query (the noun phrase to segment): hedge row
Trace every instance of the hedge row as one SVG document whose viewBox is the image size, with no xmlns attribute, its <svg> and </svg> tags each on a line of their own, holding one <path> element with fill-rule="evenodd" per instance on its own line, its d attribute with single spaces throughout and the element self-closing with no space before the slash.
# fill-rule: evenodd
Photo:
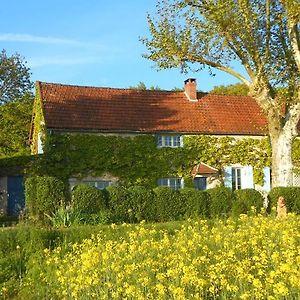
<svg viewBox="0 0 300 300">
<path fill-rule="evenodd" d="M 260 211 L 264 204 L 264 199 L 258 191 L 251 189 L 237 190 L 233 192 L 228 188 L 224 187 L 219 187 L 203 191 L 187 188 L 179 190 L 173 190 L 167 187 L 157 187 L 152 190 L 142 186 L 132 186 L 127 188 L 122 186 L 115 186 L 109 187 L 105 190 L 98 190 L 97 188 L 84 184 L 80 184 L 74 188 L 71 195 L 68 195 L 65 188 L 66 184 L 57 178 L 44 176 L 28 178 L 25 185 L 26 205 L 31 215 L 42 218 L 46 215 L 54 215 L 58 210 L 66 218 L 60 208 L 68 206 L 77 212 L 80 212 L 80 218 L 89 221 L 92 219 L 95 223 L 100 222 L 113 222 L 118 223 L 125 222 L 134 223 L 143 220 L 154 222 L 163 222 L 177 220 L 194 217 L 209 218 L 226 217 L 230 215 L 238 216 L 243 213 L 246 214 L 254 208 L 256 211 Z M 269 207 L 276 206 L 277 198 L 281 195 L 287 199 L 287 203 L 288 211 L 300 213 L 300 188 L 274 188 L 269 195 Z"/>
</svg>

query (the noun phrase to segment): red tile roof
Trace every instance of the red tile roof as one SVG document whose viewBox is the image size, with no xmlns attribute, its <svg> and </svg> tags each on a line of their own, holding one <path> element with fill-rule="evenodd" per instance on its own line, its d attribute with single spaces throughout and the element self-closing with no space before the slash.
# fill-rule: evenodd
<svg viewBox="0 0 300 300">
<path fill-rule="evenodd" d="M 167 132 L 212 134 L 264 135 L 267 131 L 267 122 L 260 109 L 253 98 L 245 96 L 226 96 L 198 93 L 198 101 L 189 101 L 184 92 L 128 89 L 105 88 L 77 86 L 49 83 L 37 82 L 43 104 L 46 126 L 50 129 L 120 132 L 139 132 L 144 133 Z"/>
<path fill-rule="evenodd" d="M 196 175 L 213 174 L 217 174 L 218 172 L 218 170 L 214 168 L 209 166 L 209 165 L 202 163 L 196 164 L 193 168 L 191 173 L 194 178 Z"/>
</svg>

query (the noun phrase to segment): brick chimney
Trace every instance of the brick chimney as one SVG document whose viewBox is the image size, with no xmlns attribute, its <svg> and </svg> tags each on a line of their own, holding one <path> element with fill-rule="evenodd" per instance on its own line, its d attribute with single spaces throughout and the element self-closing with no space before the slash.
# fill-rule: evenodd
<svg viewBox="0 0 300 300">
<path fill-rule="evenodd" d="M 192 78 L 190 78 L 184 81 L 184 85 L 185 93 L 187 97 L 190 101 L 197 101 L 197 86 L 196 79 Z"/>
</svg>

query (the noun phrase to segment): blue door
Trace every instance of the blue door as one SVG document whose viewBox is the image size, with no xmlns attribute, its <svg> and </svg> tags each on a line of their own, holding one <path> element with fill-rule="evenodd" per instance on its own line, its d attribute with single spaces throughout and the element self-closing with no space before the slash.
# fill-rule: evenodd
<svg viewBox="0 0 300 300">
<path fill-rule="evenodd" d="M 20 211 L 25 207 L 25 200 L 23 182 L 23 176 L 9 176 L 7 179 L 8 204 L 7 209 L 7 214 L 11 216 L 15 216 L 19 215 Z"/>
<path fill-rule="evenodd" d="M 206 190 L 207 186 L 207 177 L 195 177 L 194 180 L 194 185 L 197 190 Z"/>
</svg>

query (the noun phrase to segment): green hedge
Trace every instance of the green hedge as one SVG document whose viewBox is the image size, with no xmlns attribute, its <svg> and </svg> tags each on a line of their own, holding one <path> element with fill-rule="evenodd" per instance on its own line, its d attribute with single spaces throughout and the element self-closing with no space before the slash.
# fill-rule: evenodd
<svg viewBox="0 0 300 300">
<path fill-rule="evenodd" d="M 241 190 L 235 190 L 234 193 L 234 198 L 232 206 L 232 213 L 234 216 L 238 216 L 241 214 L 246 214 L 250 212 L 253 206 L 255 208 L 256 212 L 260 212 L 264 204 L 264 199 L 260 192 L 254 189 L 243 189 Z"/>
<path fill-rule="evenodd" d="M 277 201 L 279 196 L 283 196 L 285 198 L 288 211 L 289 212 L 293 212 L 299 214 L 300 212 L 300 187 L 274 187 L 270 192 L 268 196 L 269 202 L 268 206 L 268 210 L 271 211 L 272 207 L 277 207 Z"/>
<path fill-rule="evenodd" d="M 231 189 L 226 187 L 217 187 L 215 188 L 209 189 L 206 191 L 209 197 L 209 215 L 214 218 L 217 217 L 226 217 L 228 216 L 232 206 L 233 193 Z"/>
<path fill-rule="evenodd" d="M 73 209 L 77 210 L 83 213 L 90 214 L 97 213 L 101 211 L 106 209 L 106 200 L 105 193 L 102 191 L 93 186 L 92 186 L 85 184 L 80 184 L 76 186 L 75 186 L 72 192 L 72 205 Z"/>
<path fill-rule="evenodd" d="M 154 205 L 154 195 L 152 191 L 152 190 L 142 186 L 133 186 L 128 188 L 128 199 L 130 208 L 128 209 L 130 210 L 129 215 L 132 222 L 139 222 L 143 220 L 150 221 L 154 220 L 156 211 Z"/>
<path fill-rule="evenodd" d="M 208 194 L 204 191 L 197 190 L 192 188 L 185 188 L 180 190 L 179 189 L 180 196 L 184 210 L 185 217 L 190 218 L 190 217 L 194 217 L 207 218 L 209 213 L 208 208 L 209 210 L 208 203 Z"/>
<path fill-rule="evenodd" d="M 30 215 L 34 216 L 38 216 L 40 219 L 44 219 L 45 213 L 49 215 L 53 213 L 61 206 L 66 204 L 66 186 L 64 182 L 60 179 L 54 177 L 48 176 L 37 176 L 35 177 L 27 178 L 25 185 L 25 201 Z"/>
<path fill-rule="evenodd" d="M 153 189 L 154 193 L 154 204 L 156 208 L 156 221 L 162 222 L 169 221 L 178 220 L 183 218 L 185 212 L 184 210 L 184 206 L 181 199 L 179 191 L 171 189 L 170 187 L 161 186 Z"/>
</svg>

